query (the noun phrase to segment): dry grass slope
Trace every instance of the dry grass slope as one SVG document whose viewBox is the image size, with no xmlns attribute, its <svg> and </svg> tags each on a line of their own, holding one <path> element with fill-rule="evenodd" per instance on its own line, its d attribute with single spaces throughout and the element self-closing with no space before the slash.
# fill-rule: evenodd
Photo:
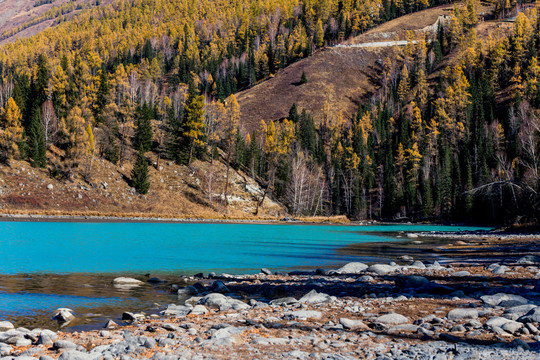
<svg viewBox="0 0 540 360">
<path fill-rule="evenodd" d="M 332 109 L 341 109 L 345 116 L 351 116 L 356 112 L 359 103 L 368 99 L 379 87 L 382 60 L 388 56 L 395 56 L 393 48 L 334 48 L 330 47 L 321 50 L 309 57 L 291 65 L 271 78 L 237 95 L 242 114 L 242 124 L 247 132 L 257 128 L 261 120 L 268 121 L 286 117 L 292 104 L 296 102 L 300 109 L 307 109 L 319 120 L 326 100 Z M 347 42 L 352 44 L 390 40 L 405 40 L 406 30 L 421 30 L 434 24 L 441 15 L 448 14 L 452 6 L 442 6 L 401 17 L 381 25 Z M 308 81 L 305 85 L 300 83 L 302 72 L 306 73 Z"/>
</svg>

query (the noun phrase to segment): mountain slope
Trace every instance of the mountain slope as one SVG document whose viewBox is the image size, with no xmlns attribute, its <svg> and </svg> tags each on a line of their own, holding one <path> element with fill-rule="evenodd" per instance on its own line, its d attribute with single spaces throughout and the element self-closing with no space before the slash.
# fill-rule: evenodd
<svg viewBox="0 0 540 360">
<path fill-rule="evenodd" d="M 278 72 L 274 77 L 260 83 L 254 87 L 241 92 L 237 95 L 242 113 L 242 123 L 248 131 L 257 130 L 261 120 L 268 121 L 286 117 L 293 103 L 297 104 L 298 108 L 310 111 L 317 120 L 322 118 L 325 107 L 341 110 L 346 118 L 356 113 L 359 104 L 368 102 L 371 95 L 380 87 L 383 60 L 387 57 L 397 60 L 399 52 L 395 47 L 377 47 L 363 48 L 340 46 L 326 48 L 305 59 L 299 61 Z M 345 44 L 358 44 L 394 40 L 406 40 L 406 30 L 417 31 L 417 34 L 433 35 L 433 27 L 425 29 L 436 24 L 440 16 L 447 15 L 453 6 L 446 5 L 403 16 L 385 23 L 361 35 L 346 42 Z M 307 75 L 308 82 L 304 84 L 299 83 L 303 72 Z"/>
<path fill-rule="evenodd" d="M 11 42 L 18 38 L 25 38 L 36 34 L 53 25 L 55 20 L 62 17 L 75 14 L 83 8 L 94 6 L 98 3 L 94 0 L 46 0 L 42 1 L 36 0 L 2 0 L 0 3 L 0 44 Z M 99 2 L 100 5 L 110 3 L 114 0 L 104 0 Z"/>
</svg>

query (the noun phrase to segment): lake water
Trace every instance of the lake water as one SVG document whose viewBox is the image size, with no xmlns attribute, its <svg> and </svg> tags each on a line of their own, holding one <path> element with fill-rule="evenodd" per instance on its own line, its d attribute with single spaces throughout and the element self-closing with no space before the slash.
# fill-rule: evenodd
<svg viewBox="0 0 540 360">
<path fill-rule="evenodd" d="M 0 222 L 0 319 L 10 319 L 22 324 L 39 318 L 49 327 L 53 326 L 46 321 L 57 307 L 71 307 L 80 313 L 85 313 L 85 322 L 78 326 L 105 320 L 124 308 L 149 310 L 156 301 L 164 304 L 178 300 L 167 291 L 167 286 L 149 286 L 127 291 L 111 287 L 111 280 L 119 274 L 142 278 L 148 273 L 175 282 L 175 276 L 194 274 L 199 272 L 256 273 L 262 266 L 274 270 L 308 269 L 336 267 L 351 261 L 378 261 L 372 256 L 353 255 L 339 250 L 354 244 L 410 240 L 402 235 L 407 232 L 475 230 L 479 228 L 450 226 L 416 225 L 339 226 L 331 225 L 190 223 L 106 223 L 46 222 Z"/>
</svg>

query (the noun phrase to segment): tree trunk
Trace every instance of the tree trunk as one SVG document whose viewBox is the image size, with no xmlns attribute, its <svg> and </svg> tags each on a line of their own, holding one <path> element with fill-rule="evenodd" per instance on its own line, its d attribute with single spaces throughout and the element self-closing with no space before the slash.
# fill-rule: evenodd
<svg viewBox="0 0 540 360">
<path fill-rule="evenodd" d="M 188 166 L 192 165 L 191 164 L 193 151 L 194 145 L 194 141 L 192 141 L 191 144 L 190 149 L 190 153 L 188 161 Z"/>
<path fill-rule="evenodd" d="M 227 164 L 226 179 L 224 191 L 224 195 L 225 207 L 228 207 L 228 197 L 227 199 L 228 193 L 229 176 L 230 170 L 230 165 L 231 149 L 230 151 L 231 146 L 229 146 L 229 150 L 227 156 Z"/>
</svg>

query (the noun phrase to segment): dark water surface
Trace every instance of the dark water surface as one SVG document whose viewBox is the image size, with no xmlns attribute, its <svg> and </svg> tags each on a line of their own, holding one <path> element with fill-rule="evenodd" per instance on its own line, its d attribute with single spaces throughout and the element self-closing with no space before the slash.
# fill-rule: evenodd
<svg viewBox="0 0 540 360">
<path fill-rule="evenodd" d="M 0 319 L 8 319 L 30 327 L 39 325 L 53 328 L 56 324 L 49 319 L 57 307 L 69 307 L 75 310 L 78 319 L 69 326 L 84 327 L 90 324 L 100 324 L 126 310 L 156 311 L 168 303 L 177 302 L 176 296 L 169 293 L 167 285 L 157 286 L 146 285 L 132 290 L 116 289 L 111 283 L 113 278 L 120 275 L 133 276 L 143 280 L 146 273 L 168 279 L 170 284 L 180 282 L 180 275 L 191 275 L 199 272 L 254 273 L 265 267 L 275 270 L 336 267 L 351 261 L 371 262 L 396 258 L 382 251 L 343 251 L 356 244 L 393 242 L 410 240 L 403 235 L 407 232 L 476 230 L 480 228 L 450 226 L 412 225 L 339 226 L 329 225 L 193 223 L 91 223 L 61 222 L 0 222 Z"/>
</svg>

